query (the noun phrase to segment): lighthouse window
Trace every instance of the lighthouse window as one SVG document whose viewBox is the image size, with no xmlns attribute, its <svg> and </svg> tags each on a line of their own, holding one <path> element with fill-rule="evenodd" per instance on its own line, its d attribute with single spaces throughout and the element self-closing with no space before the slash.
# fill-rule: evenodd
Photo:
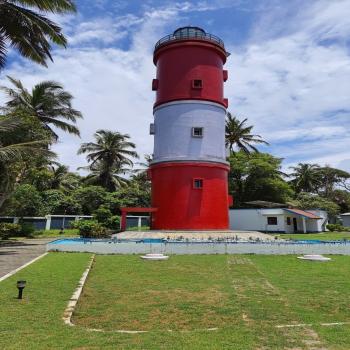
<svg viewBox="0 0 350 350">
<path fill-rule="evenodd" d="M 155 133 L 155 127 L 154 123 L 151 123 L 150 126 L 150 135 L 154 135 Z"/>
<path fill-rule="evenodd" d="M 203 179 L 194 179 L 193 182 L 193 188 L 196 189 L 202 189 L 203 187 Z"/>
<path fill-rule="evenodd" d="M 192 130 L 192 135 L 193 137 L 202 138 L 203 136 L 203 127 L 193 127 Z"/>
<path fill-rule="evenodd" d="M 192 88 L 197 89 L 202 89 L 202 80 L 200 79 L 194 79 L 192 82 Z"/>
</svg>

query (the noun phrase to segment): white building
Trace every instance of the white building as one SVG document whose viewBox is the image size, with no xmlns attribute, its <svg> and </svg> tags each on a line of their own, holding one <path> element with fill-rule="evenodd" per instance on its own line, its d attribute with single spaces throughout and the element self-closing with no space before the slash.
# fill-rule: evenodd
<svg viewBox="0 0 350 350">
<path fill-rule="evenodd" d="M 326 212 L 322 210 L 310 210 L 306 211 L 298 209 L 282 208 L 263 208 L 259 209 L 232 209 L 229 211 L 230 221 L 230 230 L 241 230 L 269 232 L 283 232 L 287 233 L 302 232 L 324 232 L 328 221 L 328 217 Z"/>
<path fill-rule="evenodd" d="M 350 227 L 350 212 L 348 213 L 346 213 L 340 214 L 342 221 L 342 225 L 346 227 Z"/>
</svg>

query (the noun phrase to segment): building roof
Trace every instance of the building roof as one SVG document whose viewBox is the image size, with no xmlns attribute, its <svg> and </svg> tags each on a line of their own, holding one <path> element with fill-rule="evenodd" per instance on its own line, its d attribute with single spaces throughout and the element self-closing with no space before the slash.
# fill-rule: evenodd
<svg viewBox="0 0 350 350">
<path fill-rule="evenodd" d="M 321 217 L 317 216 L 310 212 L 305 211 L 300 209 L 292 208 L 283 208 L 283 210 L 305 217 L 311 219 L 322 219 Z"/>
<path fill-rule="evenodd" d="M 246 202 L 244 203 L 246 204 L 259 207 L 260 208 L 279 208 L 288 206 L 285 204 L 278 203 L 266 201 L 258 200 L 254 201 L 252 201 Z"/>
</svg>

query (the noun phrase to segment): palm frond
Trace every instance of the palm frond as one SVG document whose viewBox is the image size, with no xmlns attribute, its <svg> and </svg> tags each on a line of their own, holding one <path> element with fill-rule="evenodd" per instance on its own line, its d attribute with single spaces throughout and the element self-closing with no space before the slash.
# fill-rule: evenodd
<svg viewBox="0 0 350 350">
<path fill-rule="evenodd" d="M 14 144 L 3 147 L 0 147 L 0 161 L 19 160 L 26 156 L 40 155 L 44 156 L 48 158 L 55 158 L 58 156 L 47 148 L 48 140 L 41 140 L 39 141 L 32 141 L 18 144 Z"/>
<path fill-rule="evenodd" d="M 53 60 L 50 51 L 51 51 L 51 47 L 49 40 L 58 45 L 66 47 L 66 39 L 62 33 L 62 28 L 47 18 L 29 9 L 17 6 L 13 3 L 6 1 L 0 5 L 0 32 L 4 38 L 10 42 L 10 45 L 17 49 L 21 55 L 47 67 L 47 59 Z"/>
<path fill-rule="evenodd" d="M 76 12 L 76 7 L 73 1 L 71 0 L 10 0 L 10 2 L 15 3 L 26 6 L 35 7 L 42 11 L 47 11 L 61 13 L 72 12 Z"/>
</svg>

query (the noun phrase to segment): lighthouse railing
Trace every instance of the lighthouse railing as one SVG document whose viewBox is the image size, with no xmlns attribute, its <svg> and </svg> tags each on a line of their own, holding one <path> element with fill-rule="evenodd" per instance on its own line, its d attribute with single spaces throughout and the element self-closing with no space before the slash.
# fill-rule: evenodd
<svg viewBox="0 0 350 350">
<path fill-rule="evenodd" d="M 171 41 L 173 41 L 191 39 L 205 40 L 213 42 L 225 49 L 224 42 L 218 37 L 212 34 L 207 33 L 195 32 L 181 32 L 177 34 L 176 35 L 172 34 L 166 36 L 160 39 L 155 45 L 155 49 L 156 49 L 160 46 Z"/>
</svg>

